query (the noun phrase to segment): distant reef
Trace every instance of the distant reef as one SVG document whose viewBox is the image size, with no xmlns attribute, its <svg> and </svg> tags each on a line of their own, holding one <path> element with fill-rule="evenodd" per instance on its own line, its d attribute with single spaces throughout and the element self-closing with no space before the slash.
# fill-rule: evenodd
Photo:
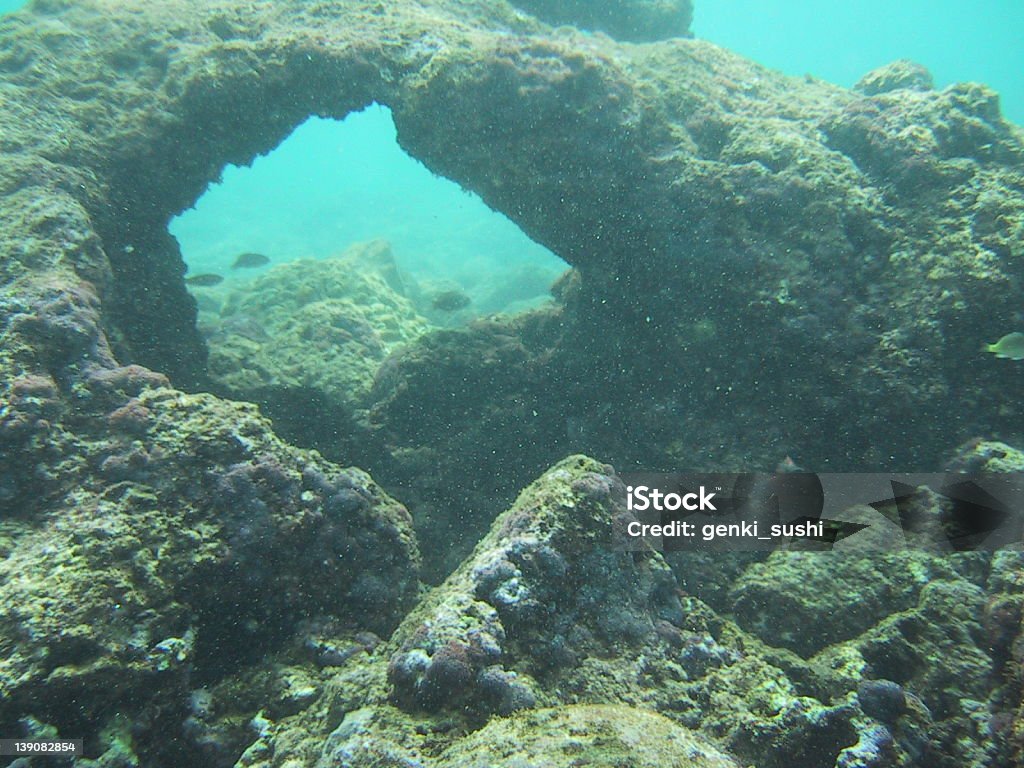
<svg viewBox="0 0 1024 768">
<path fill-rule="evenodd" d="M 258 768 L 677 765 L 770 768 L 1024 766 L 1024 586 L 1021 553 L 816 558 L 807 552 L 706 560 L 614 551 L 607 546 L 623 493 L 616 469 L 770 469 L 786 459 L 814 471 L 1022 470 L 1024 367 L 982 347 L 1024 327 L 1024 133 L 1001 117 L 997 93 L 978 83 L 935 89 L 922 67 L 901 61 L 867 75 L 854 90 L 776 73 L 704 41 L 688 39 L 688 2 L 307 2 L 39 0 L 0 22 L 0 736 L 84 737 L 87 766 L 250 766 Z M 338 281 L 337 265 L 288 265 L 233 306 L 268 317 L 268 327 L 235 324 L 235 351 L 207 350 L 169 219 L 192 204 L 225 167 L 270 151 L 310 114 L 340 119 L 375 102 L 390 106 L 404 150 L 502 212 L 573 267 L 553 288 L 556 304 L 518 317 L 486 317 L 464 329 L 431 330 L 379 280 L 345 283 L 342 296 L 274 319 L 273 291 Z M 921 491 L 914 503 L 939 517 L 943 502 Z M 244 343 L 286 340 L 287 355 Z M 270 369 L 266 381 L 246 376 L 248 363 Z"/>
</svg>

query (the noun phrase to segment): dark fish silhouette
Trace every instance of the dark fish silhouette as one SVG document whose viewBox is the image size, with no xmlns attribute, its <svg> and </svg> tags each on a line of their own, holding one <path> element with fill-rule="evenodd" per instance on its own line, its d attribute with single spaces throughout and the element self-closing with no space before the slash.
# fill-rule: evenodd
<svg viewBox="0 0 1024 768">
<path fill-rule="evenodd" d="M 247 252 L 239 255 L 232 264 L 232 269 L 247 268 L 256 268 L 264 266 L 270 263 L 270 259 L 266 256 L 262 254 L 251 252 Z"/>
<path fill-rule="evenodd" d="M 454 312 L 465 308 L 471 304 L 471 298 L 463 292 L 458 290 L 450 290 L 439 293 L 432 299 L 432 308 L 444 312 Z"/>
<path fill-rule="evenodd" d="M 223 282 L 224 278 L 220 275 L 208 273 L 185 277 L 186 284 L 199 287 L 208 287 L 215 286 Z"/>
</svg>

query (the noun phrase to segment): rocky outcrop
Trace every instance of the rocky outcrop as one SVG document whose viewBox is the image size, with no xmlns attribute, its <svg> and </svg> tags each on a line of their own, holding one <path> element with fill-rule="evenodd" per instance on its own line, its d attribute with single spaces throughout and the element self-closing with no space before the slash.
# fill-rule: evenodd
<svg viewBox="0 0 1024 768">
<path fill-rule="evenodd" d="M 386 635 L 405 615 L 416 587 L 416 551 L 407 514 L 364 474 L 284 444 L 252 408 L 194 392 L 208 387 L 207 355 L 168 218 L 192 204 L 226 163 L 244 163 L 274 147 L 309 114 L 339 118 L 376 100 L 392 107 L 401 145 L 433 170 L 470 188 L 577 269 L 559 288 L 562 306 L 531 317 L 425 338 L 378 371 L 364 428 L 387 457 L 389 477 L 461 478 L 489 503 L 471 519 L 465 549 L 537 466 L 581 448 L 628 467 L 769 467 L 791 451 L 809 468 L 934 468 L 949 447 L 977 434 L 1020 433 L 1024 414 L 1005 395 L 1020 388 L 1013 362 L 984 355 L 979 346 L 1021 326 L 1022 133 L 1000 117 L 997 95 L 979 84 L 932 90 L 920 72 L 906 66 L 868 77 L 857 91 L 781 76 L 704 42 L 681 39 L 636 46 L 550 24 L 502 2 L 279 3 L 40 0 L 0 22 L 0 527 L 4 560 L 0 710 L 5 733 L 85 734 L 92 756 L 116 749 L 156 765 L 189 762 L 159 737 L 167 724 L 188 721 L 200 736 L 218 733 L 191 677 L 239 690 L 237 664 L 289 652 L 302 622 L 316 621 L 343 639 L 369 629 Z M 723 583 L 716 600 L 735 600 L 747 633 L 672 591 L 672 575 L 660 559 L 599 555 L 570 511 L 585 508 L 602 524 L 613 513 L 616 479 L 601 465 L 574 459 L 508 515 L 510 543 L 492 539 L 404 623 L 387 651 L 316 650 L 314 657 L 352 663 L 337 683 L 289 658 L 297 671 L 263 676 L 274 711 L 247 710 L 253 731 L 225 726 L 245 765 L 313 764 L 362 754 L 364 763 L 436 758 L 457 740 L 445 723 L 474 728 L 489 715 L 575 700 L 653 707 L 768 768 L 797 755 L 806 765 L 898 764 L 949 753 L 962 764 L 982 760 L 983 686 L 959 680 L 991 671 L 1000 676 L 1003 712 L 1020 706 L 1018 588 L 1005 561 L 991 584 L 953 572 L 919 589 L 914 575 L 839 568 L 839 584 L 862 579 L 868 598 L 894 585 L 899 610 L 874 622 L 855 607 L 832 635 L 799 652 L 840 654 L 830 666 L 770 647 L 758 612 L 740 598 L 778 564 L 736 568 L 737 591 Z M 439 348 L 449 370 L 483 388 L 465 409 L 449 385 L 448 420 L 415 416 L 442 387 L 430 357 Z M 444 531 L 459 521 L 458 489 L 432 497 Z M 808 617 L 823 609 L 787 577 L 784 598 Z M 992 715 L 989 724 L 1018 762 L 1020 730 Z M 273 722 L 302 717 L 316 707 L 319 729 L 292 729 Z M 347 466 L 359 440 L 322 447 Z M 622 620 L 603 622 L 598 597 L 622 604 Z M 469 452 L 437 451 L 456 425 Z M 978 643 L 979 612 L 992 628 L 993 648 Z M 451 699 L 464 701 L 471 719 L 449 721 Z M 546 442 L 537 454 L 501 462 L 524 451 L 527 437 Z M 889 664 L 889 651 L 910 665 L 899 680 Z M 133 718 L 129 735 L 110 712 Z"/>
<path fill-rule="evenodd" d="M 104 729 L 113 727 L 110 710 L 133 711 L 135 752 L 173 761 L 182 745 L 164 740 L 166 721 L 182 722 L 192 687 L 256 661 L 291 638 L 298 622 L 316 616 L 329 617 L 343 627 L 389 633 L 417 595 L 418 557 L 407 510 L 387 497 L 363 471 L 341 469 L 281 442 L 252 406 L 172 391 L 161 376 L 137 367 L 92 369 L 77 391 L 74 413 L 61 412 L 60 389 L 51 379 L 22 377 L 2 422 L 7 499 L 2 527 L 4 559 L 0 565 L 0 633 L 5 653 L 0 669 L 0 724 L 6 733 L 22 734 L 29 719 L 94 743 Z"/>
</svg>

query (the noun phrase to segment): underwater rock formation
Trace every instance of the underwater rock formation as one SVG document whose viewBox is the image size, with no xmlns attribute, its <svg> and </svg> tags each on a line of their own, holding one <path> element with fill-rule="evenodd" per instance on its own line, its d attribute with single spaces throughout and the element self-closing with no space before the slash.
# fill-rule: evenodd
<svg viewBox="0 0 1024 768">
<path fill-rule="evenodd" d="M 73 394 L 42 381 L 20 382 L 14 419 L 9 409 L 4 424 L 4 461 L 38 459 L 33 473 L 7 473 L 26 475 L 6 501 L 2 527 L 4 559 L 0 564 L 0 634 L 4 639 L 4 659 L 0 667 L 0 726 L 5 734 L 25 733 L 19 722 L 29 717 L 92 742 L 109 723 L 111 708 L 182 712 L 192 678 L 212 678 L 257 659 L 290 636 L 297 621 L 308 616 L 332 616 L 344 624 L 387 634 L 408 607 L 417 590 L 417 553 L 408 513 L 357 470 L 342 470 L 281 442 L 253 406 L 175 392 L 161 377 L 136 367 L 89 370 Z M 134 737 L 139 752 L 160 755 L 162 725 L 136 723 Z M 74 398 L 75 415 L 57 416 L 46 408 L 63 397 Z M 173 742 L 161 759 L 173 761 Z M 42 431 L 46 444 L 33 448 Z"/>
<path fill-rule="evenodd" d="M 462 765 L 461 760 L 483 760 L 488 742 L 496 745 L 490 765 L 563 765 L 568 746 L 551 731 L 556 723 L 571 727 L 581 742 L 608 741 L 604 757 L 596 746 L 592 758 L 597 765 L 618 755 L 624 734 L 641 722 L 711 765 L 750 764 L 772 768 L 792 765 L 831 768 L 842 750 L 870 740 L 873 724 L 854 703 L 858 680 L 844 682 L 769 647 L 678 590 L 660 554 L 618 552 L 608 548 L 616 518 L 624 514 L 624 487 L 608 466 L 577 455 L 560 462 L 531 484 L 454 574 L 410 612 L 388 643 L 343 656 L 327 678 L 311 662 L 277 661 L 271 678 L 305 679 L 317 691 L 296 712 L 280 706 L 278 717 L 263 716 L 259 734 L 238 763 L 253 768 L 284 766 Z M 676 754 L 671 743 L 647 741 L 635 745 L 639 760 L 655 763 Z M 895 766 L 911 765 L 898 745 L 885 752 Z M 225 682 L 213 705 L 238 685 Z M 507 740 L 518 733 L 519 752 Z"/>
<path fill-rule="evenodd" d="M 329 450 L 333 457 L 369 462 L 373 458 L 367 449 L 347 444 L 338 436 L 352 433 L 356 409 L 364 407 L 382 362 L 404 345 L 426 332 L 429 324 L 413 307 L 388 244 L 380 240 L 352 245 L 335 258 L 319 260 L 304 259 L 274 267 L 265 274 L 227 294 L 216 312 L 200 312 L 199 321 L 210 349 L 207 369 L 212 389 L 225 396 L 259 404 L 272 419 L 280 434 L 301 444 Z"/>
<path fill-rule="evenodd" d="M 550 365 L 549 352 L 561 334 L 560 313 L 544 310 L 512 319 L 484 319 L 464 328 L 430 333 L 387 360 L 379 371 L 361 427 L 391 460 L 377 465 L 376 474 L 388 487 L 401 488 L 402 500 L 416 510 L 416 524 L 421 537 L 442 537 L 448 545 L 424 551 L 424 578 L 435 584 L 455 569 L 518 492 L 548 466 L 576 448 L 565 434 L 565 405 L 558 396 L 558 368 Z M 531 446 L 530 451 L 511 446 Z"/>
<path fill-rule="evenodd" d="M 504 768 L 534 766 L 548 768 L 571 768 L 582 765 L 598 768 L 612 768 L 626 764 L 638 768 L 660 768 L 673 765 L 684 765 L 688 768 L 737 768 L 740 764 L 694 734 L 651 712 L 627 707 L 575 705 L 533 712 L 516 718 L 498 720 L 446 751 L 438 763 L 438 768 Z"/>
<path fill-rule="evenodd" d="M 218 316 L 208 320 L 209 375 L 218 389 L 252 402 L 260 402 L 273 390 L 315 390 L 329 399 L 328 408 L 351 410 L 366 400 L 381 362 L 400 347 L 426 332 L 428 325 L 400 290 L 401 281 L 386 241 L 353 245 L 332 259 L 294 261 L 277 267 L 227 295 Z M 388 270 L 399 289 L 388 284 Z"/>
<path fill-rule="evenodd" d="M 486 717 L 533 706 L 595 702 L 655 709 L 758 766 L 908 765 L 1021 764 L 1021 653 L 1019 561 L 994 559 L 990 584 L 975 572 L 949 573 L 919 589 L 905 573 L 837 566 L 837 584 L 861 580 L 870 603 L 890 583 L 903 593 L 874 624 L 853 603 L 833 633 L 808 646 L 769 636 L 760 613 L 743 600 L 781 560 L 732 569 L 717 598 L 735 603 L 744 631 L 675 586 L 661 557 L 632 558 L 595 547 L 615 507 L 616 479 L 602 464 L 573 458 L 524 495 L 474 557 L 406 619 L 392 644 L 371 652 L 314 638 L 287 668 L 272 669 L 307 621 L 386 634 L 404 617 L 416 591 L 416 548 L 408 515 L 364 474 L 284 444 L 252 407 L 180 390 L 208 387 L 207 355 L 168 218 L 192 204 L 227 163 L 249 163 L 312 114 L 340 118 L 377 100 L 392 107 L 401 145 L 431 168 L 471 189 L 577 268 L 560 287 L 561 308 L 423 339 L 379 370 L 365 429 L 390 453 L 389 477 L 425 477 L 413 498 L 460 477 L 461 486 L 433 498 L 436 530 L 451 531 L 467 508 L 444 505 L 469 485 L 482 500 L 462 552 L 537 467 L 583 447 L 624 467 L 769 468 L 798 446 L 802 465 L 844 468 L 936 467 L 950 447 L 978 434 L 1024 432 L 1024 413 L 1005 393 L 1019 390 L 1019 366 L 980 353 L 980 344 L 1023 326 L 1024 143 L 987 87 L 965 83 L 934 91 L 914 68 L 877 73 L 855 91 L 779 75 L 705 42 L 680 39 L 638 46 L 547 24 L 505 3 L 244 3 L 237 0 L 43 0 L 0 21 L 0 536 L 3 551 L 1 732 L 84 735 L 91 754 L 137 755 L 147 765 L 220 764 L 243 748 L 242 766 L 430 764 Z M 787 573 L 778 602 L 812 621 L 826 606 Z M 250 694 L 224 724 L 197 684 Z M 860 693 L 864 680 L 889 680 L 905 694 L 901 712 Z M 474 387 L 472 409 L 450 396 L 440 418 L 430 413 L 442 388 Z M 166 744 L 167 724 L 182 725 L 193 739 Z M 998 755 L 980 746 L 998 735 Z M 604 616 L 608 599 L 625 610 Z"/>
<path fill-rule="evenodd" d="M 185 385 L 204 380 L 204 353 L 180 276 L 181 263 L 164 227 L 167 218 L 191 203 L 226 162 L 244 162 L 269 149 L 310 113 L 340 117 L 377 99 L 393 108 L 401 145 L 435 171 L 461 182 L 580 270 L 580 297 L 566 323 L 575 331 L 551 359 L 566 375 L 558 393 L 570 402 L 569 431 L 592 436 L 585 448 L 621 463 L 770 466 L 798 446 L 805 466 L 829 459 L 833 468 L 934 465 L 948 446 L 988 430 L 1014 378 L 1006 362 L 978 357 L 978 344 L 1020 324 L 1021 132 L 1000 118 L 996 94 L 976 84 L 929 91 L 923 76 L 891 74 L 859 92 L 782 76 L 701 41 L 681 39 L 632 47 L 546 25 L 503 3 L 396 5 L 384 15 L 371 3 L 263 10 L 226 2 L 147 3 L 136 15 L 51 0 L 4 20 L 3 80 L 10 84 L 4 134 L 14 262 L 44 268 L 39 248 L 16 256 L 39 237 L 23 211 L 59 206 L 77 209 L 69 220 L 55 209 L 42 218 L 64 226 L 47 259 L 63 253 L 94 286 L 123 361 L 149 365 Z M 671 422 L 675 434 L 642 441 L 648 430 Z M 1022 415 L 1013 411 L 998 418 L 1019 427 Z M 761 427 L 753 436 L 743 426 L 756 416 Z M 961 416 L 955 423 L 942 417 L 954 405 Z"/>
</svg>

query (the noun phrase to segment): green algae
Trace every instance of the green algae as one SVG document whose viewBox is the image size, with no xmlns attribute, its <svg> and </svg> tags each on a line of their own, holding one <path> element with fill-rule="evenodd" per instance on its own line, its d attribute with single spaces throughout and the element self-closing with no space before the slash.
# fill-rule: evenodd
<svg viewBox="0 0 1024 768">
<path fill-rule="evenodd" d="M 364 403 L 380 366 L 388 356 L 425 333 L 430 325 L 415 310 L 412 301 L 394 289 L 396 269 L 387 243 L 378 241 L 351 246 L 336 258 L 323 260 L 300 260 L 272 268 L 252 282 L 228 294 L 218 317 L 206 318 L 210 354 L 208 371 L 219 389 L 240 398 L 263 400 L 268 391 L 313 391 L 325 396 L 332 406 L 348 411 Z"/>
<path fill-rule="evenodd" d="M 739 768 L 739 763 L 727 756 L 702 737 L 653 712 L 617 705 L 576 705 L 535 711 L 493 721 L 486 727 L 464 739 L 442 754 L 437 764 L 438 768 L 574 768 L 578 766 L 592 766 L 596 768 Z"/>
</svg>

